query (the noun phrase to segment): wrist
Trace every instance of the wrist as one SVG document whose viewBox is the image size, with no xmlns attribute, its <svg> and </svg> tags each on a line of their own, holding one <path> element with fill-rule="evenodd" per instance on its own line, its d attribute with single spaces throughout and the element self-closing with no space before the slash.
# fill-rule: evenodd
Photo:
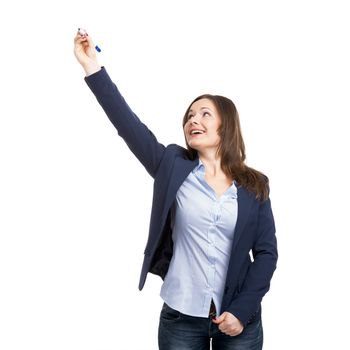
<svg viewBox="0 0 350 350">
<path fill-rule="evenodd" d="M 83 63 L 83 68 L 87 76 L 91 75 L 97 72 L 101 69 L 101 67 L 98 62 L 94 61 L 91 61 L 84 64 Z"/>
</svg>

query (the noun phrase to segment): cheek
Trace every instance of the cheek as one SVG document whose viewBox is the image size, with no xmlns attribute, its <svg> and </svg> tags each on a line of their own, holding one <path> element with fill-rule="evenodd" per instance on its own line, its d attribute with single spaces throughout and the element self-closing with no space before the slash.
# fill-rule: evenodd
<svg viewBox="0 0 350 350">
<path fill-rule="evenodd" d="M 213 125 L 208 126 L 208 131 L 210 131 L 210 134 L 213 135 L 219 135 L 219 126 L 215 123 L 211 124 Z"/>
<path fill-rule="evenodd" d="M 183 128 L 183 133 L 186 138 L 187 138 L 187 129 L 185 128 Z"/>
<path fill-rule="evenodd" d="M 213 139 L 215 139 L 215 140 L 218 144 L 221 140 L 221 136 L 220 138 L 219 131 L 217 130 L 213 130 L 211 134 Z"/>
</svg>

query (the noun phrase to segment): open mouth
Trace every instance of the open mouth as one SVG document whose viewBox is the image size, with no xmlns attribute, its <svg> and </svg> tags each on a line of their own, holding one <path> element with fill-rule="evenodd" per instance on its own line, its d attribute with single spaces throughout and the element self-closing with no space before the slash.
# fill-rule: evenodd
<svg viewBox="0 0 350 350">
<path fill-rule="evenodd" d="M 196 130 L 192 130 L 190 133 L 190 136 L 197 136 L 201 135 L 205 133 L 203 130 L 195 129 Z"/>
</svg>

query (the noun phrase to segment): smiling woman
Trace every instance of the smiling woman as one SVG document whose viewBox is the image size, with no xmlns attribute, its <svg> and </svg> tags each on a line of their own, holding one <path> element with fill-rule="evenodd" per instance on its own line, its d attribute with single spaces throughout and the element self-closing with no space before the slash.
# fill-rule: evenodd
<svg viewBox="0 0 350 350">
<path fill-rule="evenodd" d="M 183 118 L 183 126 L 187 147 L 191 158 L 194 159 L 198 153 L 200 158 L 205 158 L 205 154 L 210 154 L 210 159 L 221 159 L 220 167 L 225 175 L 228 179 L 233 179 L 241 185 L 252 191 L 258 199 L 266 200 L 268 197 L 268 178 L 260 172 L 246 165 L 245 162 L 246 157 L 245 148 L 240 125 L 239 116 L 236 107 L 232 101 L 226 97 L 217 95 L 206 94 L 198 97 L 190 104 Z"/>
<path fill-rule="evenodd" d="M 148 272 L 158 275 L 164 280 L 160 295 L 165 302 L 160 315 L 158 341 L 160 350 L 191 349 L 208 349 L 211 342 L 213 350 L 226 349 L 257 350 L 262 348 L 263 339 L 261 319 L 261 300 L 270 287 L 270 282 L 277 263 L 277 248 L 274 221 L 268 191 L 268 179 L 263 174 L 245 165 L 245 149 L 236 107 L 230 99 L 215 95 L 202 95 L 195 99 L 188 108 L 183 119 L 183 128 L 187 149 L 175 144 L 164 146 L 132 111 L 107 73 L 106 69 L 98 64 L 91 36 L 75 36 L 75 56 L 86 72 L 86 82 L 111 121 L 132 152 L 154 179 L 153 201 L 148 239 L 138 288 L 143 289 Z M 254 261 L 249 257 L 251 251 Z"/>
<path fill-rule="evenodd" d="M 184 132 L 187 145 L 197 150 L 199 154 L 207 152 L 212 152 L 214 155 L 220 143 L 220 137 L 217 131 L 221 123 L 221 118 L 213 102 L 209 99 L 203 98 L 192 103 L 188 112 L 185 116 Z"/>
</svg>

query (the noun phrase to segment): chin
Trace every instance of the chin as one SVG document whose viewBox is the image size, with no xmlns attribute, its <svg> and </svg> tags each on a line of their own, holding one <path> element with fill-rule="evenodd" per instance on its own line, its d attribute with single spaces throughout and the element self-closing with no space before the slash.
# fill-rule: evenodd
<svg viewBox="0 0 350 350">
<path fill-rule="evenodd" d="M 187 144 L 193 149 L 197 150 L 198 152 L 198 145 L 196 145 L 196 144 L 192 142 Z"/>
<path fill-rule="evenodd" d="M 201 152 L 201 147 L 197 145 L 198 146 L 191 144 L 193 145 L 189 144 L 190 147 L 194 150 L 198 152 Z"/>
</svg>

